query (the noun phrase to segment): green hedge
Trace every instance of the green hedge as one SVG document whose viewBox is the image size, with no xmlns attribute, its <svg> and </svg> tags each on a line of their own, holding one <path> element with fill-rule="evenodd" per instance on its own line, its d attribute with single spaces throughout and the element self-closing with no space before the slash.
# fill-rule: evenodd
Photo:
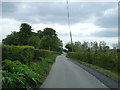
<svg viewBox="0 0 120 90">
<path fill-rule="evenodd" d="M 2 61 L 2 66 L 3 64 L 2 71 L 1 69 L 0 73 L 2 73 L 2 83 L 3 83 L 2 85 L 3 89 L 8 90 L 5 88 L 8 88 L 12 90 L 16 90 L 18 88 L 26 88 L 28 90 L 33 90 L 37 87 L 35 86 L 41 85 L 44 81 L 49 72 L 50 68 L 50 66 L 54 63 L 55 59 L 58 54 L 53 54 L 53 55 L 48 58 L 49 57 L 45 58 L 41 58 L 40 62 L 39 60 L 34 62 L 30 63 L 30 65 L 23 64 L 19 61 L 18 60 L 14 61 L 8 60 L 7 59 Z"/>
<path fill-rule="evenodd" d="M 100 52 L 96 53 L 92 52 L 69 52 L 67 56 L 74 59 L 80 60 L 84 62 L 88 62 L 87 63 L 96 65 L 101 67 L 112 71 L 119 72 L 120 74 L 120 60 L 118 60 L 118 54 L 117 53 L 105 52 Z"/>
<path fill-rule="evenodd" d="M 1 71 L 3 75 L 2 80 L 3 84 L 3 88 L 6 90 L 6 88 L 15 88 L 14 90 L 16 90 L 16 88 L 26 88 L 29 90 L 35 90 L 32 88 L 35 88 L 37 84 L 42 84 L 49 71 L 50 66 L 54 63 L 56 57 L 59 53 L 52 51 L 40 49 L 35 49 L 34 47 L 30 46 L 15 46 L 3 45 L 2 49 L 3 51 L 2 59 L 3 59 L 2 63 L 3 67 L 2 68 L 3 70 Z M 19 87 L 18 85 L 19 83 Z M 30 63 L 31 62 L 33 63 Z"/>
<path fill-rule="evenodd" d="M 30 46 L 17 46 L 3 45 L 2 48 L 2 60 L 8 59 L 13 61 L 18 60 L 23 63 L 30 64 L 31 61 L 36 60 L 40 60 L 42 56 L 42 58 L 47 58 L 54 55 L 54 54 L 58 54 L 58 52 L 52 51 L 41 49 L 35 49 L 34 47 Z"/>
<path fill-rule="evenodd" d="M 33 60 L 34 56 L 34 51 L 35 51 L 34 47 L 30 46 L 15 46 L 3 45 L 2 48 L 2 60 L 7 59 L 11 60 L 15 61 L 13 60 L 18 60 L 22 62 L 23 63 L 27 63 L 28 64 Z"/>
<path fill-rule="evenodd" d="M 46 50 L 42 49 L 35 49 L 35 54 L 34 58 L 37 59 L 39 59 L 41 57 L 45 58 L 53 55 L 54 54 L 59 54 L 57 52 L 53 51 Z"/>
</svg>

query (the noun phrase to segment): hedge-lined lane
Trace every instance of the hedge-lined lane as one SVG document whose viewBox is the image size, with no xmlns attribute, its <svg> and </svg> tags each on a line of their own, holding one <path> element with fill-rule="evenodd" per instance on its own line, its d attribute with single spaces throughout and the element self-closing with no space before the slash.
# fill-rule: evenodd
<svg viewBox="0 0 120 90">
<path fill-rule="evenodd" d="M 93 68 L 98 69 L 98 71 L 99 71 L 110 77 L 115 80 L 119 81 L 120 79 L 119 77 L 120 73 L 120 62 L 117 56 L 118 55 L 117 53 L 105 52 L 98 52 L 97 54 L 93 52 L 68 52 L 67 57 L 77 61 L 78 62 L 86 65 Z"/>
<path fill-rule="evenodd" d="M 12 89 L 21 88 L 26 88 L 30 90 L 34 90 L 32 89 L 36 87 L 36 85 L 41 85 L 43 82 L 45 78 L 49 72 L 49 70 L 50 66 L 54 63 L 55 59 L 58 54 L 57 52 L 41 49 L 42 50 L 33 48 L 35 47 L 29 46 L 15 46 L 3 45 L 3 55 L 2 66 L 3 64 L 2 71 L 3 76 L 2 79 L 2 84 L 3 89 L 7 90 L 7 88 L 14 88 Z"/>
</svg>

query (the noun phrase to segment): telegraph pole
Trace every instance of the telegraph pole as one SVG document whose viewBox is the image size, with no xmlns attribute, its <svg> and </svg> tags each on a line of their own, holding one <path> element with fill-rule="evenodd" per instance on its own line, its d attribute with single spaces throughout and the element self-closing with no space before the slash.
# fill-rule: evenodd
<svg viewBox="0 0 120 90">
<path fill-rule="evenodd" d="M 70 34 L 71 46 L 73 43 L 72 38 L 72 34 L 70 28 L 70 20 L 69 9 L 68 0 L 67 1 L 67 13 L 68 19 L 68 23 Z"/>
</svg>

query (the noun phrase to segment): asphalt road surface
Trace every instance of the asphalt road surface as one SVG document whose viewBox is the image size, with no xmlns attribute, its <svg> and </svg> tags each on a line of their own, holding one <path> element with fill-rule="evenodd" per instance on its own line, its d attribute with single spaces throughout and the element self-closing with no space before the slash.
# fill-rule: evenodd
<svg viewBox="0 0 120 90">
<path fill-rule="evenodd" d="M 56 58 L 56 62 L 54 63 L 48 76 L 45 81 L 41 87 L 42 88 L 107 88 L 107 86 L 106 86 L 100 81 L 95 77 L 80 67 L 67 59 L 65 56 L 65 54 L 63 54 L 61 55 Z"/>
</svg>

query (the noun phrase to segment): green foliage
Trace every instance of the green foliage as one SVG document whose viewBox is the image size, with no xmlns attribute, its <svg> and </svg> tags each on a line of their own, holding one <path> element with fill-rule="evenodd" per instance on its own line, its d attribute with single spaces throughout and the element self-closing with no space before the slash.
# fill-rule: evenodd
<svg viewBox="0 0 120 90">
<path fill-rule="evenodd" d="M 33 33 L 32 32 L 31 26 L 30 25 L 26 23 L 22 23 L 20 27 L 20 31 L 18 32 L 13 32 L 4 39 L 3 40 L 3 44 L 8 45 L 28 45 L 28 42 L 27 42 L 30 37 Z"/>
<path fill-rule="evenodd" d="M 68 52 L 68 50 L 64 49 L 63 50 L 64 52 Z"/>
<path fill-rule="evenodd" d="M 46 57 L 53 56 L 55 54 L 59 54 L 57 52 L 53 51 L 46 50 L 42 49 L 35 49 L 35 58 L 36 60 L 40 58 L 38 57 L 48 58 Z"/>
<path fill-rule="evenodd" d="M 52 44 L 52 39 L 48 36 L 43 36 L 40 42 L 40 49 L 45 49 L 50 50 L 53 43 Z"/>
<path fill-rule="evenodd" d="M 3 59 L 2 65 L 3 65 L 2 69 L 3 67 L 2 73 L 3 75 L 2 80 L 3 84 L 1 85 L 3 85 L 3 89 L 8 88 L 13 88 L 11 89 L 18 88 L 27 88 L 29 90 L 33 89 L 38 84 L 42 84 L 45 79 L 45 78 L 48 74 L 50 66 L 54 63 L 55 59 L 58 54 L 58 53 L 51 51 L 46 50 L 41 50 L 41 54 L 42 52 L 43 51 L 44 51 L 43 56 L 45 56 L 45 58 L 43 57 L 39 57 L 37 61 L 30 63 L 30 65 L 23 64 L 17 60 L 16 61 L 4 60 Z M 44 53 L 49 52 L 46 54 Z"/>
<path fill-rule="evenodd" d="M 69 50 L 67 51 L 72 51 L 73 46 L 71 46 L 73 45 L 69 43 L 67 44 L 66 44 L 65 48 Z"/>
<path fill-rule="evenodd" d="M 86 42 L 80 43 L 82 42 L 76 42 L 72 44 L 68 43 L 67 45 L 66 43 L 66 47 L 69 51 L 73 51 L 71 52 L 69 52 L 68 55 L 69 57 L 73 58 L 86 62 L 90 64 L 93 64 L 109 70 L 117 72 L 120 72 L 120 61 L 118 59 L 118 53 L 114 51 L 116 50 L 109 50 L 109 45 L 108 47 L 104 41 L 102 42 L 98 42 L 100 43 L 94 42 L 89 42 L 91 43 Z"/>
<path fill-rule="evenodd" d="M 119 72 L 120 74 L 120 61 L 118 59 L 118 55 L 117 51 L 113 50 L 109 50 L 109 45 L 108 47 L 104 41 L 102 42 L 92 42 L 88 43 L 90 42 L 86 42 L 80 43 L 82 42 L 76 42 L 72 44 L 68 43 L 67 45 L 66 43 L 66 48 L 70 51 L 71 51 L 72 48 L 72 52 L 69 52 L 68 53 L 68 57 L 76 59 L 81 61 L 86 62 L 90 64 L 96 65 L 100 67 L 104 68 L 108 70 L 114 71 L 115 72 Z"/>
<path fill-rule="evenodd" d="M 34 59 L 37 60 L 41 57 L 45 58 L 53 55 L 54 54 L 59 54 L 57 52 L 53 51 L 46 50 L 42 49 L 35 49 L 34 47 L 30 46 L 15 46 L 3 45 L 2 50 L 3 51 L 2 54 L 2 58 L 3 60 L 7 59 L 11 60 L 15 61 L 13 60 L 18 60 L 23 63 L 30 64 Z"/>
<path fill-rule="evenodd" d="M 18 32 L 19 34 L 19 43 L 20 41 L 19 45 L 28 45 L 28 40 L 32 35 L 32 29 L 30 25 L 26 23 L 22 23 L 20 27 L 20 32 Z"/>
<path fill-rule="evenodd" d="M 6 39 L 3 39 L 2 43 L 6 44 L 7 45 L 18 45 L 19 43 L 19 41 L 18 32 L 13 32 L 9 35 L 8 35 Z"/>
<path fill-rule="evenodd" d="M 41 76 L 30 69 L 29 69 L 27 65 L 23 64 L 18 61 L 3 60 L 5 61 L 3 61 L 3 64 L 2 77 L 3 75 L 2 80 L 2 87 L 5 88 L 22 88 L 33 89 L 31 88 L 35 87 L 36 84 L 41 83 Z"/>
<path fill-rule="evenodd" d="M 32 30 L 32 28 L 29 24 L 25 23 L 22 23 L 20 27 L 20 31 L 21 33 L 30 34 Z"/>
<path fill-rule="evenodd" d="M 37 48 L 41 47 L 39 46 L 40 44 L 40 38 L 37 36 L 33 35 L 28 39 L 27 43 L 28 41 L 28 45 L 33 46 L 36 48 Z"/>
<path fill-rule="evenodd" d="M 82 43 L 78 41 L 79 42 L 77 42 L 70 44 L 72 43 L 67 43 L 65 47 L 67 48 L 65 49 L 68 49 L 70 51 L 77 52 L 81 51 L 82 52 L 91 51 L 95 51 L 97 53 L 99 51 L 103 51 L 106 52 L 104 51 L 109 50 L 109 45 L 108 47 L 104 41 L 103 42 L 99 42 L 99 43 L 95 41 L 96 42 L 89 42 L 91 43 L 87 42 L 84 42 Z"/>
<path fill-rule="evenodd" d="M 41 75 L 42 79 L 42 83 L 45 79 L 45 78 L 48 74 L 50 66 L 54 63 L 55 59 L 58 54 L 50 54 L 52 55 L 48 54 L 50 55 L 45 58 L 41 57 L 39 57 L 39 59 L 35 62 L 34 62 L 29 65 L 30 69 L 37 73 Z"/>
<path fill-rule="evenodd" d="M 117 53 L 112 53 L 108 51 L 109 52 L 96 52 L 98 53 L 92 52 L 68 52 L 68 57 L 70 57 L 84 62 L 88 62 L 87 63 L 96 65 L 106 69 L 109 70 L 113 71 L 118 72 L 118 68 L 120 67 L 120 61 L 118 60 Z M 120 69 L 119 72 L 120 74 Z"/>
<path fill-rule="evenodd" d="M 26 89 L 31 90 L 36 87 L 36 85 L 42 84 L 45 79 L 45 78 L 48 74 L 50 66 L 54 63 L 55 59 L 58 54 L 57 52 L 46 50 L 42 50 L 36 49 L 35 52 L 36 53 L 34 57 L 36 60 L 28 65 L 20 63 L 22 62 L 19 62 L 23 60 L 16 60 L 12 61 L 8 60 L 3 60 L 2 65 L 3 65 L 2 69 L 3 68 L 2 72 L 3 76 L 2 79 L 3 85 L 3 89 L 8 88 L 16 89 L 17 88 L 28 88 Z M 17 48 L 22 46 L 14 46 L 17 47 Z M 18 85 L 19 83 L 19 87 Z"/>
<path fill-rule="evenodd" d="M 2 53 L 3 66 L 3 70 L 2 72 L 3 76 L 2 80 L 4 89 L 7 88 L 15 89 L 16 90 L 16 88 L 26 88 L 29 90 L 33 89 L 37 84 L 41 84 L 44 80 L 49 71 L 50 66 L 54 63 L 55 59 L 55 57 L 59 54 L 58 52 L 62 53 L 62 41 L 58 38 L 55 30 L 51 28 L 45 28 L 42 32 L 40 29 L 37 33 L 33 32 L 32 33 L 32 28 L 29 24 L 25 23 L 22 23 L 20 27 L 20 31 L 18 32 L 14 32 L 6 37 L 7 38 L 3 39 Z M 5 59 L 9 59 L 10 60 L 5 60 Z M 18 46 L 13 46 L 16 45 Z M 47 50 L 44 50 L 45 49 Z M 52 51 L 49 51 L 50 50 Z"/>
<path fill-rule="evenodd" d="M 51 28 L 46 28 L 42 31 L 40 30 L 39 29 L 37 33 L 33 32 L 32 33 L 32 28 L 29 24 L 25 23 L 22 23 L 20 27 L 20 31 L 18 32 L 14 32 L 9 35 L 4 39 L 3 40 L 3 44 L 8 45 L 26 45 L 33 46 L 38 49 L 44 49 L 60 52 L 62 52 L 62 46 L 63 48 L 62 42 L 58 37 L 55 30 Z"/>
<path fill-rule="evenodd" d="M 45 49 L 55 51 L 62 52 L 62 43 L 57 37 L 53 38 L 52 38 L 49 36 L 44 36 L 41 40 L 40 45 L 40 49 Z"/>
<path fill-rule="evenodd" d="M 2 57 L 3 61 L 5 59 L 14 60 L 12 61 L 17 60 L 18 60 L 22 62 L 23 63 L 31 64 L 29 63 L 33 60 L 34 56 L 34 49 L 35 51 L 34 47 L 30 46 L 15 46 L 3 45 L 2 48 Z"/>
<path fill-rule="evenodd" d="M 46 28 L 43 30 L 43 34 L 46 36 L 48 36 L 52 38 L 56 37 L 57 35 L 55 30 L 51 28 Z"/>
<path fill-rule="evenodd" d="M 56 31 L 54 29 L 50 28 L 45 28 L 43 32 L 43 33 L 39 31 L 41 33 L 44 35 L 41 39 L 40 44 L 40 49 L 45 49 L 55 51 L 62 52 L 62 46 L 63 48 L 62 42 L 57 36 Z"/>
<path fill-rule="evenodd" d="M 43 32 L 44 31 L 38 30 L 36 34 L 40 39 L 44 36 Z"/>
</svg>

